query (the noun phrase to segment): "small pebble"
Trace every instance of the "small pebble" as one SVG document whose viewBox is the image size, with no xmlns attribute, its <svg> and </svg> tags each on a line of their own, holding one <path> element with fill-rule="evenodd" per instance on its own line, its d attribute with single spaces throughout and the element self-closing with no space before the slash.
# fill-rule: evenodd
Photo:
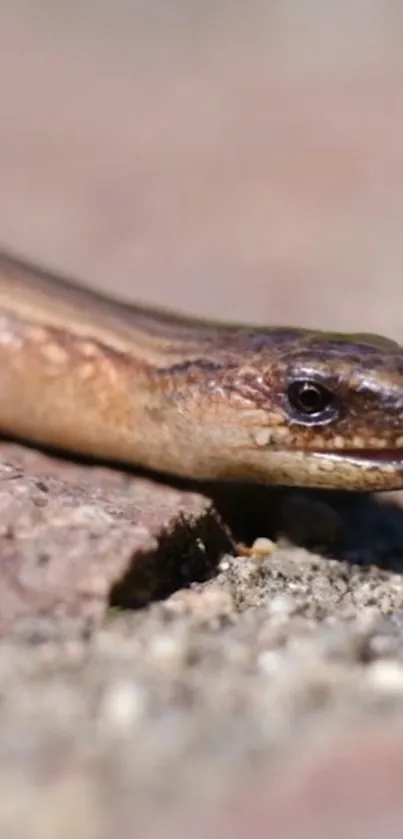
<svg viewBox="0 0 403 839">
<path fill-rule="evenodd" d="M 403 666 L 396 661 L 383 659 L 376 661 L 369 666 L 367 670 L 367 681 L 370 686 L 386 693 L 403 694 Z"/>
<path fill-rule="evenodd" d="M 103 701 L 102 714 L 104 719 L 108 724 L 118 730 L 123 729 L 127 729 L 143 715 L 145 708 L 145 697 L 141 691 L 129 682 L 122 680 L 120 683 L 116 684 L 106 693 Z"/>
<path fill-rule="evenodd" d="M 273 554 L 276 549 L 276 543 L 265 537 L 258 537 L 253 543 L 251 547 L 248 547 L 242 544 L 238 546 L 238 550 L 241 556 L 246 556 L 249 558 L 265 558 Z"/>
</svg>

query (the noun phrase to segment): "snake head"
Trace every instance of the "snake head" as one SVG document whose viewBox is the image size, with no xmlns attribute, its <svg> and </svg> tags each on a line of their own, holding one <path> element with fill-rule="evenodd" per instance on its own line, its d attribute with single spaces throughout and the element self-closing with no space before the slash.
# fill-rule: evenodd
<svg viewBox="0 0 403 839">
<path fill-rule="evenodd" d="M 403 349 L 392 340 L 365 334 L 332 334 L 301 330 L 278 330 L 277 335 L 270 331 L 265 344 L 263 331 L 259 330 L 254 337 L 254 351 L 245 355 L 245 364 L 228 370 L 222 386 L 237 407 L 237 421 L 249 429 L 249 444 L 240 443 L 234 434 L 234 459 L 238 461 L 238 475 L 248 470 L 247 460 L 249 456 L 250 477 L 254 480 L 292 485 L 359 490 L 397 489 L 403 486 Z"/>
</svg>

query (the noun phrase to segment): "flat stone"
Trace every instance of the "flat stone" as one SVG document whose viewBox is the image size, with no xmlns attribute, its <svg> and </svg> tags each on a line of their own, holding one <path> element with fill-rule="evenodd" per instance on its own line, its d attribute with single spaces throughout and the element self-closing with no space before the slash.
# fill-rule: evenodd
<svg viewBox="0 0 403 839">
<path fill-rule="evenodd" d="M 189 582 L 206 578 L 223 552 L 231 548 L 231 541 L 210 500 L 196 493 L 181 491 L 165 485 L 110 469 L 65 462 L 19 446 L 4 443 L 0 445 L 0 595 L 2 606 L 0 616 L 0 636 L 21 631 L 35 636 L 39 630 L 37 620 L 49 630 L 49 622 L 68 619 L 83 630 L 101 621 L 108 606 L 139 607 L 152 599 L 163 597 Z"/>
</svg>

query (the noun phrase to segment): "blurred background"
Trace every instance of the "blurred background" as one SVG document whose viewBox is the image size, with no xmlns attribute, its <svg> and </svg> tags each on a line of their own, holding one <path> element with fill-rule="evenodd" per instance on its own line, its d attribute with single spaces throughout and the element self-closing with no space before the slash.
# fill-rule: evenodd
<svg viewBox="0 0 403 839">
<path fill-rule="evenodd" d="M 338 4 L 306 0 L 166 0 L 162 3 L 138 0 L 2 0 L 0 15 L 0 245 L 91 284 L 133 298 L 208 316 L 381 332 L 403 341 L 403 7 L 397 0 L 339 0 Z"/>
</svg>

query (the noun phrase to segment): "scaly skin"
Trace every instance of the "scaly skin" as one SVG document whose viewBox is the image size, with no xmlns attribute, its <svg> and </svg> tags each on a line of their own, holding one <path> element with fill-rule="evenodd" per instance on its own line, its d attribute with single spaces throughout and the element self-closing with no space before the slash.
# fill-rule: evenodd
<svg viewBox="0 0 403 839">
<path fill-rule="evenodd" d="M 315 330 L 223 324 L 195 320 L 113 301 L 17 260 L 4 253 L 0 255 L 0 433 L 92 457 L 113 460 L 194 479 L 232 479 L 291 485 L 371 491 L 403 487 L 403 348 L 391 341 L 377 336 L 332 334 Z"/>
</svg>

